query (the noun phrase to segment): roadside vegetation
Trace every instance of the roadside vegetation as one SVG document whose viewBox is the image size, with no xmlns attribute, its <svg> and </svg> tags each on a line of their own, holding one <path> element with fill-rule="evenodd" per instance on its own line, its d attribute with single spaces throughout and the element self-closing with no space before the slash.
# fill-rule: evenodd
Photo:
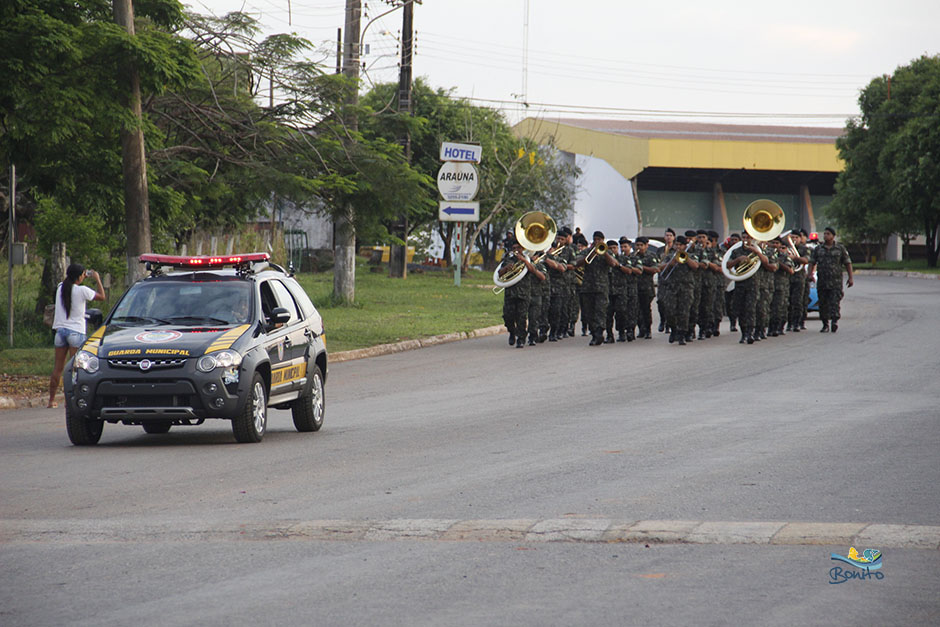
<svg viewBox="0 0 940 627">
<path fill-rule="evenodd" d="M 452 271 L 436 269 L 410 273 L 406 281 L 389 277 L 387 266 L 371 266 L 361 258 L 357 264 L 357 298 L 354 306 L 333 304 L 332 296 L 333 276 L 331 272 L 299 273 L 295 276 L 314 302 L 324 320 L 328 351 L 332 353 L 388 343 L 486 327 L 501 323 L 502 297 L 492 293 L 492 272 L 471 270 L 461 273 L 461 286 L 456 288 Z M 53 362 L 52 333 L 33 312 L 40 284 L 37 266 L 16 266 L 14 273 L 15 296 L 14 307 L 14 346 L 9 348 L 6 306 L 0 314 L 4 336 L 0 353 L 0 375 L 50 375 Z M 121 290 L 111 289 L 108 304 L 95 303 L 105 315 L 122 294 Z M 373 267 L 382 271 L 373 272 Z"/>
</svg>

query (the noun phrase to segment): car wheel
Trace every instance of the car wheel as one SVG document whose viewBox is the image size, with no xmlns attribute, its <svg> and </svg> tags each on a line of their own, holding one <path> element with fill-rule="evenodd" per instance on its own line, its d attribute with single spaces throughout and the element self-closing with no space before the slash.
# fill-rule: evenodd
<svg viewBox="0 0 940 627">
<path fill-rule="evenodd" d="M 89 419 L 84 417 L 78 416 L 71 410 L 69 399 L 65 400 L 65 409 L 67 430 L 70 441 L 75 445 L 81 446 L 94 445 L 98 443 L 102 434 L 104 424 L 103 421 Z"/>
<path fill-rule="evenodd" d="M 261 441 L 265 433 L 267 418 L 267 399 L 264 381 L 260 374 L 256 372 L 253 376 L 251 386 L 241 414 L 232 420 L 233 432 L 236 440 L 241 443 L 256 443 Z"/>
<path fill-rule="evenodd" d="M 142 423 L 143 430 L 149 434 L 165 434 L 171 429 L 171 423 L 163 421 L 151 421 Z"/>
<path fill-rule="evenodd" d="M 299 432 L 311 432 L 318 431 L 323 424 L 325 407 L 325 390 L 323 377 L 319 366 L 314 366 L 311 376 L 309 392 L 291 404 L 291 408 L 294 425 Z"/>
</svg>

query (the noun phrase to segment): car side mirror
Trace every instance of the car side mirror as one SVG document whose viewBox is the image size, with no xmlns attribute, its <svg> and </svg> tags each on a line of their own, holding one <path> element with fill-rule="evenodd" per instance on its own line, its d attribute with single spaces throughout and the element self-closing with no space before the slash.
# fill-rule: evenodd
<svg viewBox="0 0 940 627">
<path fill-rule="evenodd" d="M 290 319 L 290 312 L 286 308 L 280 307 L 272 309 L 271 315 L 268 320 L 269 326 L 275 328 L 287 323 Z"/>
</svg>

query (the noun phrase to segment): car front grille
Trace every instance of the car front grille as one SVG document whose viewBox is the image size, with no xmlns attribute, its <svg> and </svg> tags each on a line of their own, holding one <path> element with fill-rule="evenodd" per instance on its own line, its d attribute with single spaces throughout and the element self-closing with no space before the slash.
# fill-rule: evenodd
<svg viewBox="0 0 940 627">
<path fill-rule="evenodd" d="M 177 368 L 182 366 L 186 363 L 186 358 L 175 358 L 173 359 L 148 359 L 150 366 L 148 369 L 167 368 Z M 111 367 L 118 368 L 129 368 L 140 369 L 140 363 L 145 360 L 139 358 L 127 359 L 108 359 L 108 363 Z"/>
</svg>

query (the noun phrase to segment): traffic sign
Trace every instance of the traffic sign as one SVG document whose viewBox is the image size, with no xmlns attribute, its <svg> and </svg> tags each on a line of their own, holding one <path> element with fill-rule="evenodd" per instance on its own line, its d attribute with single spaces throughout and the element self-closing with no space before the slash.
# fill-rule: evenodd
<svg viewBox="0 0 940 627">
<path fill-rule="evenodd" d="M 470 162 L 479 163 L 482 157 L 482 146 L 478 145 L 456 143 L 450 142 L 443 142 L 441 146 L 440 161 Z"/>
<path fill-rule="evenodd" d="M 464 202 L 440 201 L 439 220 L 444 221 L 467 222 L 479 222 L 479 202 Z"/>
<path fill-rule="evenodd" d="M 479 185 L 479 177 L 476 169 L 471 163 L 463 162 L 452 162 L 448 161 L 441 166 L 437 179 L 438 188 L 443 198 L 449 201 L 469 201 L 475 198 Z"/>
</svg>

